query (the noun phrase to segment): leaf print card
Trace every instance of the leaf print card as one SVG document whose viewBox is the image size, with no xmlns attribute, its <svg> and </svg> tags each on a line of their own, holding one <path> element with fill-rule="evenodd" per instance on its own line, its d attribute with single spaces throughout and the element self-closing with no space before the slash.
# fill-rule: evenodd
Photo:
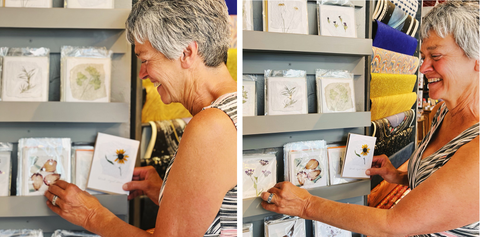
<svg viewBox="0 0 480 237">
<path fill-rule="evenodd" d="M 35 57 L 13 56 L 6 56 L 3 58 L 2 95 L 2 101 L 48 101 L 49 79 L 49 57 Z"/>
<path fill-rule="evenodd" d="M 289 176 L 290 180 L 294 185 L 307 189 L 324 186 L 328 186 L 328 160 L 326 152 L 326 149 L 312 149 L 314 150 L 300 151 L 296 151 L 290 152 L 289 157 L 289 161 L 290 172 Z"/>
<path fill-rule="evenodd" d="M 307 4 L 307 0 L 264 0 L 263 5 L 264 13 L 263 11 L 264 19 L 264 31 L 269 32 L 289 33 L 304 34 L 308 34 L 308 25 Z"/>
<path fill-rule="evenodd" d="M 61 97 L 61 101 L 74 102 L 110 102 L 111 84 L 111 58 L 97 58 L 75 57 L 66 57 L 62 59 L 62 76 L 61 85 L 62 89 Z"/>
<path fill-rule="evenodd" d="M 95 149 L 91 168 L 87 184 L 88 189 L 109 193 L 120 194 L 128 194 L 128 191 L 124 191 L 122 188 L 123 184 L 132 180 L 135 163 L 139 146 L 139 141 L 134 140 L 102 133 L 98 133 L 95 145 Z"/>
<path fill-rule="evenodd" d="M 313 221 L 314 235 L 314 237 L 327 237 L 325 236 L 332 237 L 352 237 L 352 232 L 335 227 L 318 221 Z"/>
<path fill-rule="evenodd" d="M 257 114 L 256 111 L 256 90 L 255 81 L 249 81 L 243 80 L 242 88 L 242 92 L 243 116 L 254 116 Z"/>
<path fill-rule="evenodd" d="M 267 88 L 266 105 L 266 115 L 300 114 L 307 114 L 307 94 L 306 77 L 268 77 L 266 82 Z"/>
<path fill-rule="evenodd" d="M 316 81 L 317 83 L 318 111 L 322 113 L 347 112 L 356 112 L 355 105 L 354 87 L 353 79 L 341 78 L 317 77 Z"/>
<path fill-rule="evenodd" d="M 354 7 L 348 7 L 329 5 L 318 5 L 318 28 L 319 35 L 326 36 L 330 36 L 347 37 L 356 38 L 357 36 L 356 32 L 355 11 Z"/>
<path fill-rule="evenodd" d="M 376 137 L 369 136 L 349 133 L 347 140 L 346 151 L 342 169 L 342 177 L 351 178 L 371 178 L 364 173 L 367 169 L 371 168 L 375 145 Z"/>
<path fill-rule="evenodd" d="M 243 167 L 242 171 L 243 183 L 243 199 L 247 198 L 258 197 L 261 193 L 266 191 L 272 187 L 277 183 L 277 176 L 276 169 L 277 165 L 276 160 L 276 156 L 273 154 L 254 154 L 250 155 L 243 155 Z"/>
<path fill-rule="evenodd" d="M 306 237 L 305 220 L 297 217 L 289 217 L 291 218 L 286 217 L 285 219 L 265 221 L 265 236 L 268 237 Z"/>
<path fill-rule="evenodd" d="M 112 0 L 66 0 L 65 3 L 65 8 L 83 8 L 102 9 L 113 9 L 114 7 L 114 1 Z"/>
<path fill-rule="evenodd" d="M 11 152 L 7 151 L 0 151 L 0 197 L 3 196 L 8 196 L 10 195 L 10 191 L 11 169 Z"/>
<path fill-rule="evenodd" d="M 337 147 L 328 147 L 327 151 L 328 153 L 329 173 L 329 177 L 330 185 L 333 185 L 357 181 L 357 179 L 345 178 L 344 179 L 341 175 L 342 160 L 345 155 L 346 147 L 344 146 L 339 146 Z"/>
</svg>

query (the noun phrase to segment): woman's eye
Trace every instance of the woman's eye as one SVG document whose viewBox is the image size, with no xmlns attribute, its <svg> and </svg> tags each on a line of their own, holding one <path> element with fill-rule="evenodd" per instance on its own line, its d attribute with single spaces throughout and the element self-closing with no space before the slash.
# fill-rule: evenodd
<svg viewBox="0 0 480 237">
<path fill-rule="evenodd" d="M 440 55 L 433 55 L 431 56 L 434 60 L 439 58 L 442 56 Z"/>
</svg>

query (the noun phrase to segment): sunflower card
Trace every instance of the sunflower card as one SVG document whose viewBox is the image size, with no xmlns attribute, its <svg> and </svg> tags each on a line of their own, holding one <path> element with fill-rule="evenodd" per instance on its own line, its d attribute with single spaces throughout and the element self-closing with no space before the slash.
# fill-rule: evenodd
<svg viewBox="0 0 480 237">
<path fill-rule="evenodd" d="M 139 141 L 134 140 L 102 133 L 98 133 L 93 156 L 92 164 L 86 188 L 107 193 L 124 194 L 128 194 L 128 191 L 124 191 L 122 188 L 123 184 L 132 180 L 133 172 L 139 146 Z"/>
<path fill-rule="evenodd" d="M 346 153 L 343 162 L 342 171 L 341 173 L 343 178 L 371 178 L 365 174 L 365 171 L 371 167 L 376 139 L 376 137 L 361 135 L 357 134 L 349 133 L 347 140 Z"/>
</svg>

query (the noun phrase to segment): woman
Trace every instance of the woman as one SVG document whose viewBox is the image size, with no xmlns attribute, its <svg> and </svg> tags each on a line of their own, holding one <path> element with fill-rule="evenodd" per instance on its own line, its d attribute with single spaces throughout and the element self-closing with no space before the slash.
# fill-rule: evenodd
<svg viewBox="0 0 480 237">
<path fill-rule="evenodd" d="M 145 194 L 159 206 L 154 236 L 203 236 L 218 235 L 223 229 L 236 229 L 236 83 L 231 77 L 225 64 L 230 37 L 228 12 L 224 0 L 187 1 L 183 0 L 142 0 L 134 5 L 126 23 L 127 37 L 130 43 L 135 44 L 135 53 L 142 63 L 139 75 L 142 79 L 149 79 L 158 86 L 157 90 L 165 104 L 173 102 L 181 102 L 193 116 L 185 130 L 175 158 L 171 163 L 163 180 L 158 175 L 152 167 L 135 168 L 134 181 L 125 184 L 123 188 L 130 192 L 129 199 Z M 126 224 L 98 203 L 96 198 L 70 184 L 59 180 L 45 194 L 49 208 L 67 220 L 101 236 L 150 236 L 147 232 Z M 56 196 L 54 206 L 51 200 Z"/>
<path fill-rule="evenodd" d="M 420 70 L 428 80 L 430 97 L 445 100 L 431 112 L 435 114 L 430 132 L 410 158 L 408 172 L 397 171 L 386 156 L 375 156 L 373 162 L 373 168 L 366 171 L 367 175 L 381 175 L 387 182 L 408 185 L 413 190 L 393 208 L 388 210 L 334 202 L 310 195 L 306 190 L 298 188 L 287 182 L 280 183 L 262 195 L 262 199 L 271 202 L 262 202 L 262 206 L 268 210 L 320 221 L 347 230 L 372 236 L 399 236 L 414 235 L 437 236 L 479 236 L 479 107 L 479 9 L 478 5 L 459 2 L 448 2 L 437 6 L 424 18 L 421 33 L 421 56 L 423 60 Z"/>
</svg>

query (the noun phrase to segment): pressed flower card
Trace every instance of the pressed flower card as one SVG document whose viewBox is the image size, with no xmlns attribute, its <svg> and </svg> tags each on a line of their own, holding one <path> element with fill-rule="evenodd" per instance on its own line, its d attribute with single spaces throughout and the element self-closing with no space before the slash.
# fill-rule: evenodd
<svg viewBox="0 0 480 237">
<path fill-rule="evenodd" d="M 92 164 L 86 188 L 103 192 L 121 194 L 128 194 L 128 191 L 124 191 L 122 188 L 123 184 L 132 180 L 133 172 L 135 166 L 135 162 L 139 146 L 139 141 L 134 140 L 102 133 L 98 133 L 97 139 L 96 141 Z"/>
<path fill-rule="evenodd" d="M 257 114 L 256 111 L 256 102 L 257 104 L 256 95 L 256 90 L 255 81 L 251 81 L 243 80 L 242 89 L 242 96 L 243 112 L 243 116 L 254 116 Z"/>
<path fill-rule="evenodd" d="M 326 149 L 309 149 L 311 150 L 299 151 L 294 151 L 289 153 L 289 172 L 290 172 L 289 176 L 290 180 L 293 184 L 306 189 L 324 186 L 328 185 L 328 162 L 327 158 Z"/>
<path fill-rule="evenodd" d="M 367 169 L 371 168 L 375 145 L 376 137 L 361 135 L 357 134 L 349 133 L 347 140 L 347 144 L 345 156 L 343 163 L 342 172 L 342 177 L 353 178 L 370 178 L 364 173 Z"/>
<path fill-rule="evenodd" d="M 305 77 L 268 77 L 266 84 L 267 88 L 266 89 L 267 96 L 266 97 L 266 114 L 269 115 L 298 114 L 308 114 L 307 99 L 307 85 Z"/>
<path fill-rule="evenodd" d="M 347 112 L 356 112 L 355 106 L 354 85 L 353 78 L 337 78 L 319 77 L 317 76 L 316 80 L 317 84 L 318 104 L 318 108 L 319 112 L 324 113 Z"/>
<path fill-rule="evenodd" d="M 289 33 L 304 34 L 308 34 L 307 0 L 263 0 L 264 18 L 264 31 L 271 32 Z"/>
<path fill-rule="evenodd" d="M 34 57 L 12 56 L 5 56 L 3 59 L 3 74 L 2 78 L 3 82 L 2 91 L 2 100 L 7 101 L 48 101 L 49 79 L 49 57 Z"/>
<path fill-rule="evenodd" d="M 347 37 L 356 38 L 356 27 L 354 7 L 348 7 L 329 5 L 318 5 L 318 18 L 319 34 L 325 36 L 330 36 Z"/>
<path fill-rule="evenodd" d="M 243 198 L 258 197 L 261 193 L 266 191 L 275 185 L 277 180 L 276 167 L 276 156 L 273 154 L 252 154 L 250 155 L 244 155 L 243 160 L 243 167 L 242 171 L 243 181 Z"/>
</svg>

